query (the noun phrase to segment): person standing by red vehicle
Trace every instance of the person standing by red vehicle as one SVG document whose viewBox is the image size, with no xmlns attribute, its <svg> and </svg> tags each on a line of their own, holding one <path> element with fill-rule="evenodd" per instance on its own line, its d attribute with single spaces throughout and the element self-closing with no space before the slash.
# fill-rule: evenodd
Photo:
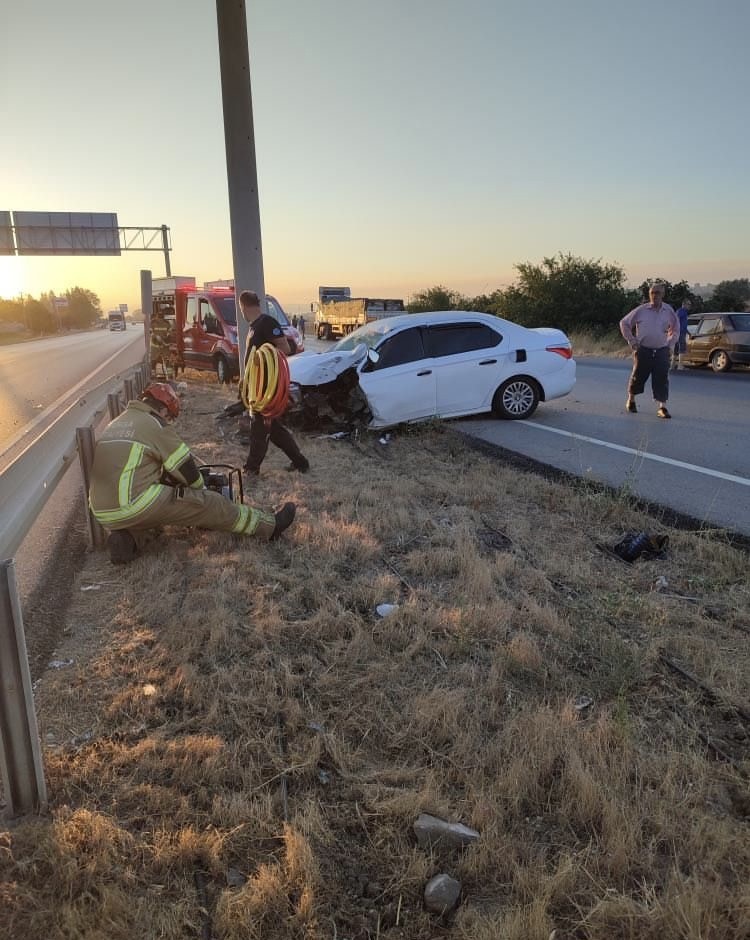
<svg viewBox="0 0 750 940">
<path fill-rule="evenodd" d="M 287 470 L 305 473 L 309 470 L 309 461 L 301 452 L 291 433 L 278 418 L 270 419 L 259 413 L 251 413 L 250 445 L 244 468 L 248 475 L 257 476 L 267 452 L 269 441 L 281 449 L 291 461 Z M 285 355 L 289 355 L 291 351 L 289 343 L 279 324 L 273 317 L 262 313 L 258 296 L 254 291 L 244 290 L 239 297 L 239 303 L 242 314 L 249 327 L 245 358 L 246 363 L 252 351 L 266 343 L 270 343 Z"/>
</svg>

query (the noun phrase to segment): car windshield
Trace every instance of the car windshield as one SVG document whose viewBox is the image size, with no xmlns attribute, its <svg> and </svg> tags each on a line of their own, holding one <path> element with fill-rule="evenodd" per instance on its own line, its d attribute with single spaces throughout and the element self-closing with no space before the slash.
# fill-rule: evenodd
<svg viewBox="0 0 750 940">
<path fill-rule="evenodd" d="M 236 326 L 236 307 L 234 297 L 228 297 L 218 298 L 215 302 L 218 308 L 222 318 L 227 325 L 232 326 Z"/>
<path fill-rule="evenodd" d="M 731 314 L 731 320 L 736 331 L 750 331 L 750 313 L 745 314 Z"/>
<path fill-rule="evenodd" d="M 354 349 L 359 345 L 364 344 L 369 348 L 373 348 L 377 346 L 388 333 L 391 329 L 377 322 L 372 322 L 357 329 L 336 343 L 333 349 L 337 351 L 350 351 Z"/>
</svg>

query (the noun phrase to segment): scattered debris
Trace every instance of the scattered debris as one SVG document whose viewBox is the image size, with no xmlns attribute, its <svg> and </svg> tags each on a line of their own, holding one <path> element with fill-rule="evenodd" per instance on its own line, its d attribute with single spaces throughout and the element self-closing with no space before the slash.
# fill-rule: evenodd
<svg viewBox="0 0 750 940">
<path fill-rule="evenodd" d="M 381 618 L 385 618 L 393 613 L 398 610 L 399 606 L 396 604 L 382 603 L 376 606 L 376 612 Z"/>
<path fill-rule="evenodd" d="M 157 693 L 157 687 L 150 683 L 148 683 L 143 686 L 142 692 L 145 697 L 154 697 Z"/>
<path fill-rule="evenodd" d="M 343 430 L 334 433 L 319 435 L 317 439 L 322 439 L 341 440 L 349 438 L 352 436 L 352 432 Z"/>
<path fill-rule="evenodd" d="M 594 703 L 593 698 L 585 694 L 577 696 L 574 702 L 574 708 L 576 712 L 581 713 L 592 707 Z"/>
<path fill-rule="evenodd" d="M 69 746 L 74 748 L 90 742 L 94 737 L 94 731 L 90 729 L 78 735 L 74 736 L 67 742 Z"/>
<path fill-rule="evenodd" d="M 654 589 L 658 592 L 663 592 L 669 585 L 667 578 L 663 576 L 659 576 L 654 583 Z"/>
<path fill-rule="evenodd" d="M 323 785 L 327 785 L 331 780 L 331 773 L 325 770 L 321 769 L 318 772 L 318 779 Z"/>
<path fill-rule="evenodd" d="M 389 431 L 383 435 L 379 439 L 379 443 L 382 445 L 386 445 L 390 443 L 392 435 Z"/>
<path fill-rule="evenodd" d="M 639 558 L 662 558 L 669 544 L 669 537 L 665 535 L 650 535 L 645 532 L 627 532 L 619 542 L 614 545 L 612 550 L 618 557 L 627 562 L 631 563 Z"/>
<path fill-rule="evenodd" d="M 312 721 L 307 724 L 308 729 L 322 734 L 324 733 L 324 726 L 320 723 L 316 721 Z"/>
<path fill-rule="evenodd" d="M 422 813 L 418 817 L 413 826 L 419 846 L 423 848 L 431 848 L 439 845 L 457 849 L 462 849 L 476 842 L 480 837 L 479 833 L 461 823 L 451 823 L 430 814 Z"/>
<path fill-rule="evenodd" d="M 59 669 L 67 667 L 74 663 L 74 659 L 68 659 L 58 660 L 56 659 L 49 662 L 47 668 L 54 669 Z"/>
<path fill-rule="evenodd" d="M 426 885 L 424 893 L 425 908 L 432 913 L 443 915 L 454 909 L 459 899 L 462 887 L 461 883 L 447 874 L 443 873 L 433 877 Z"/>
<path fill-rule="evenodd" d="M 229 868 L 226 873 L 226 880 L 228 887 L 238 888 L 243 886 L 246 882 L 246 878 L 244 874 L 235 868 Z"/>
<path fill-rule="evenodd" d="M 101 584 L 92 584 L 90 585 L 85 585 L 81 586 L 80 591 L 83 592 L 93 591 L 97 591 L 101 589 Z"/>
</svg>

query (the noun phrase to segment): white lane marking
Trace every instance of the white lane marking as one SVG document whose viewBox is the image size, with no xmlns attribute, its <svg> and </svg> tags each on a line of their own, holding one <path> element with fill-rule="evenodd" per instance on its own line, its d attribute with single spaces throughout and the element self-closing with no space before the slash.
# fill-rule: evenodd
<svg viewBox="0 0 750 940">
<path fill-rule="evenodd" d="M 657 455 L 644 451 L 594 438 L 541 424 L 536 421 L 518 421 L 516 426 L 524 426 L 536 428 L 607 448 L 646 459 L 695 472 L 741 485 L 750 486 L 750 479 L 699 466 L 682 461 Z"/>
</svg>

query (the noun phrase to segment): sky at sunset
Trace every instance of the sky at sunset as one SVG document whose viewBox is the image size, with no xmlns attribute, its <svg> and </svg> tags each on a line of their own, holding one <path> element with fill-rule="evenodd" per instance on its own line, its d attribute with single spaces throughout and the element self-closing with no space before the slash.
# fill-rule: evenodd
<svg viewBox="0 0 750 940">
<path fill-rule="evenodd" d="M 266 287 L 290 307 L 316 300 L 318 284 L 350 285 L 354 295 L 403 297 L 438 283 L 471 295 L 512 283 L 514 265 L 563 251 L 622 264 L 633 283 L 654 275 L 703 283 L 750 275 L 748 246 L 750 134 L 746 103 L 750 84 L 750 3 L 744 0 L 632 0 L 628 4 L 574 0 L 247 0 L 247 10 Z M 211 0 L 131 0 L 117 5 L 91 0 L 0 0 L 0 210 L 116 212 L 121 226 L 170 226 L 173 272 L 205 280 L 232 277 L 215 2 Z M 132 252 L 117 258 L 0 258 L 0 297 L 82 286 L 97 292 L 105 310 L 123 302 L 138 308 L 141 268 L 163 275 L 163 255 Z"/>
</svg>

